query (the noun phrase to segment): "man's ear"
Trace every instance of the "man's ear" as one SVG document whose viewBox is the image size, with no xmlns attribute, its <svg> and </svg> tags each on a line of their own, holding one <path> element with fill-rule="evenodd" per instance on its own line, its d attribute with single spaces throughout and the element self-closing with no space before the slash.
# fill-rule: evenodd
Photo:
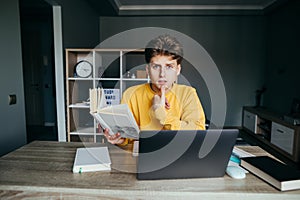
<svg viewBox="0 0 300 200">
<path fill-rule="evenodd" d="M 180 74 L 181 70 L 181 64 L 178 64 L 177 67 L 177 76 Z"/>
</svg>

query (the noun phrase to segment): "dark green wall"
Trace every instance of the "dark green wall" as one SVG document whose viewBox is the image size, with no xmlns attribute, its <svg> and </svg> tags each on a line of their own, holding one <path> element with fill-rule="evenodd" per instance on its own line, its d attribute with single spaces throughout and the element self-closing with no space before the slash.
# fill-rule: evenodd
<svg viewBox="0 0 300 200">
<path fill-rule="evenodd" d="M 268 30 L 267 28 L 268 39 L 266 79 L 266 91 L 264 95 L 264 106 L 283 114 L 286 114 L 290 112 L 291 104 L 294 97 L 300 99 L 300 47 L 300 1 L 293 0 L 280 9 L 272 13 L 267 17 L 268 23 Z"/>
<path fill-rule="evenodd" d="M 99 17 L 97 13 L 86 1 L 82 0 L 55 0 L 60 7 L 61 5 L 62 15 L 63 42 L 64 48 L 92 48 L 96 46 L 99 42 Z"/>
<path fill-rule="evenodd" d="M 26 144 L 26 131 L 25 112 L 24 91 L 22 62 L 21 45 L 20 17 L 19 10 L 19 0 L 2 0 L 0 3 L 0 25 L 1 29 L 0 34 L 0 69 L 3 69 L 3 73 L 0 74 L 0 111 L 1 109 L 0 118 L 1 127 L 0 138 L 0 156 Z M 61 6 L 62 10 L 63 48 L 92 48 L 98 44 L 99 40 L 99 17 L 95 10 L 86 2 L 83 0 L 50 0 L 46 2 L 51 2 Z M 16 93 L 17 99 L 17 105 L 8 106 L 8 95 Z"/>
<path fill-rule="evenodd" d="M 19 19 L 18 0 L 2 0 L 0 8 L 0 25 L 1 29 L 0 34 L 0 69 L 3 71 L 0 74 L 0 122 L 1 126 L 0 137 L 0 156 L 26 144 L 26 135 L 25 110 L 23 84 L 22 62 L 21 47 L 20 21 Z M 17 98 L 17 103 L 14 105 L 8 105 L 8 95 L 15 94 Z"/>
<path fill-rule="evenodd" d="M 161 27 L 175 30 L 185 34 L 192 38 L 205 48 L 208 53 L 216 64 L 221 74 L 225 86 L 227 98 L 227 116 L 225 126 L 240 126 L 242 117 L 242 106 L 247 105 L 255 105 L 255 91 L 263 86 L 264 82 L 266 55 L 266 22 L 265 17 L 261 16 L 159 16 L 155 17 L 139 16 L 137 17 L 100 17 L 100 36 L 101 42 L 113 35 L 129 29 L 144 27 Z M 195 77 L 193 73 L 187 72 L 186 77 L 198 91 L 201 100 L 208 118 L 211 116 L 211 100 L 207 90 L 202 86 L 206 83 L 199 82 L 199 76 Z"/>
</svg>

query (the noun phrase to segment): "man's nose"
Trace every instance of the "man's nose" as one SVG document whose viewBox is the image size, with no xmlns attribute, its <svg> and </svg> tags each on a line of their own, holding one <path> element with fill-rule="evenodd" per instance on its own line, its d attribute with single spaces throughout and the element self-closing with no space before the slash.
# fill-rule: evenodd
<svg viewBox="0 0 300 200">
<path fill-rule="evenodd" d="M 160 77 L 165 77 L 165 74 L 166 70 L 165 72 L 166 68 L 162 66 L 160 70 Z"/>
</svg>

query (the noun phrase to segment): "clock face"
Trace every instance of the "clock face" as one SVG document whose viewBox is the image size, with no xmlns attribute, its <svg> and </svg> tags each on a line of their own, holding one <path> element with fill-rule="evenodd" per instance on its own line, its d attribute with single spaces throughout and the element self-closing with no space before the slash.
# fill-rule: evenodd
<svg viewBox="0 0 300 200">
<path fill-rule="evenodd" d="M 84 60 L 79 62 L 78 62 L 75 67 L 75 71 L 78 77 L 86 78 L 92 75 L 92 64 L 89 62 Z"/>
</svg>

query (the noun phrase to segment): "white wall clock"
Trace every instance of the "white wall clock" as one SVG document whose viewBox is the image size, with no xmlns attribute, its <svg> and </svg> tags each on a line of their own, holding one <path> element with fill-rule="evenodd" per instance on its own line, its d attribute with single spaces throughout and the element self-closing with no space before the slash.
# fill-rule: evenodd
<svg viewBox="0 0 300 200">
<path fill-rule="evenodd" d="M 75 72 L 78 77 L 82 78 L 86 78 L 91 76 L 93 71 L 93 67 L 91 63 L 85 60 L 81 60 L 83 61 L 79 61 L 75 66 Z"/>
</svg>

